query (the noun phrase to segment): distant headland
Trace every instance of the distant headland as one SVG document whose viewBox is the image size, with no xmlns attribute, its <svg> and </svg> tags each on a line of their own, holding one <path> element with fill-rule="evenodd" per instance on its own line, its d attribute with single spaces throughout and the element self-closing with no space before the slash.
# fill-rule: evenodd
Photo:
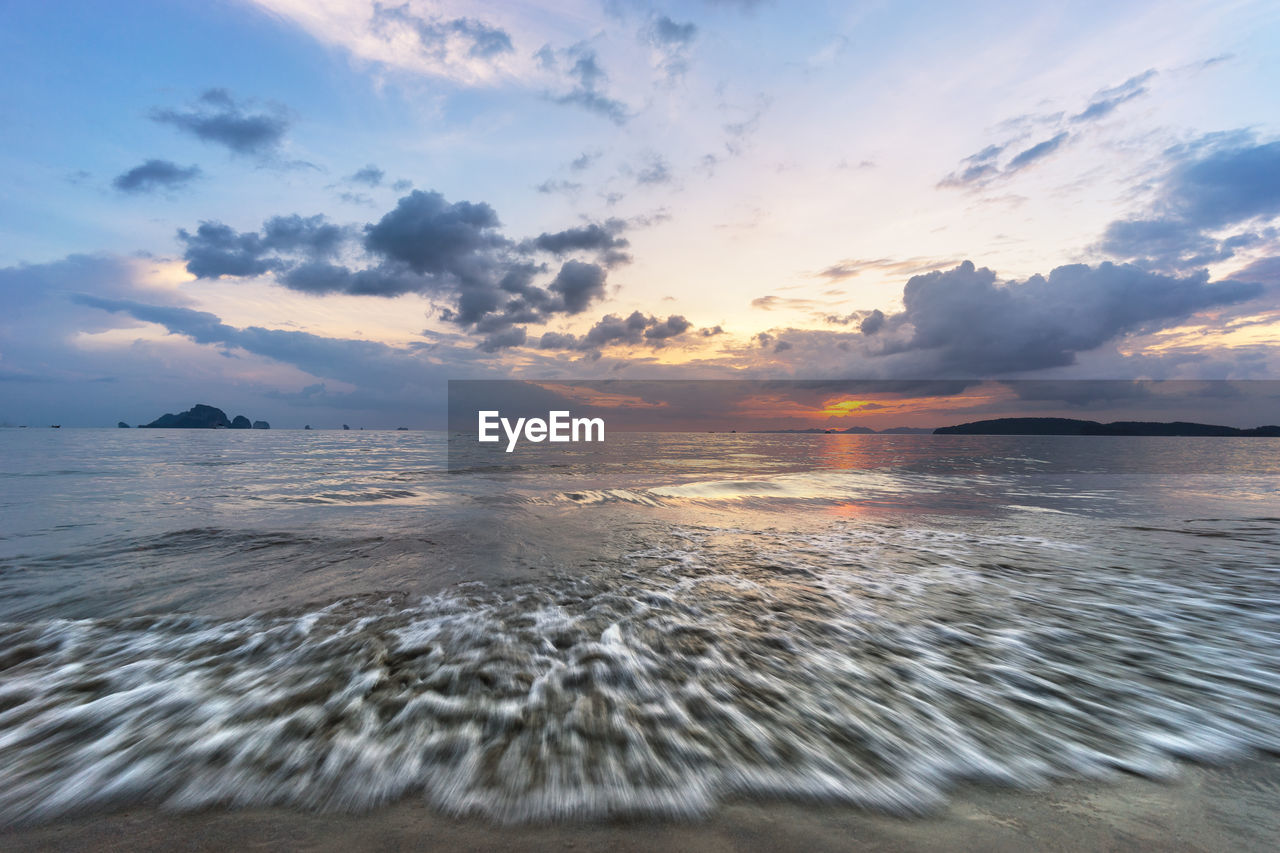
<svg viewBox="0 0 1280 853">
<path fill-rule="evenodd" d="M 1178 421 L 1172 422 L 1117 421 L 1105 424 L 1093 421 L 1064 418 L 999 418 L 943 427 L 933 430 L 934 435 L 1035 435 L 1058 436 L 1162 436 L 1185 437 L 1280 437 L 1280 426 L 1270 425 L 1247 429 Z"/>
<path fill-rule="evenodd" d="M 149 423 L 140 425 L 141 428 L 200 429 L 270 429 L 270 424 L 264 420 L 250 421 L 245 415 L 236 415 L 233 419 L 229 419 L 224 411 L 218 408 L 204 404 L 197 404 L 190 409 L 178 414 L 167 413 Z M 117 426 L 128 427 L 123 421 Z"/>
</svg>

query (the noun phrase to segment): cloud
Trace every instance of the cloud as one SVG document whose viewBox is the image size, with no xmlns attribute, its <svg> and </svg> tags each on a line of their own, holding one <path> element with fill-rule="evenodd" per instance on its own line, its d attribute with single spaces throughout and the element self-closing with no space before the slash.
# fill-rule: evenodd
<svg viewBox="0 0 1280 853">
<path fill-rule="evenodd" d="M 1045 125 L 1056 126 L 1059 130 L 1056 134 L 1018 152 L 1001 168 L 998 159 L 1017 139 L 987 146 L 980 151 L 961 160 L 959 167 L 939 181 L 938 187 L 967 188 L 980 188 L 1000 178 L 1007 178 L 1050 156 L 1071 139 L 1070 132 L 1063 127 L 1099 120 L 1111 114 L 1121 105 L 1147 93 L 1146 84 L 1158 73 L 1153 69 L 1148 69 L 1116 86 L 1098 90 L 1090 99 L 1087 106 L 1064 123 L 1064 114 L 1036 115 L 1032 114 L 1022 115 L 1001 123 L 1000 127 L 1009 130 L 1020 130 L 1024 132 L 1031 127 Z"/>
<path fill-rule="evenodd" d="M 393 297 L 422 291 L 423 279 L 400 266 L 386 264 L 353 271 L 346 267 L 320 261 L 299 264 L 278 275 L 280 283 L 291 289 L 313 294 L 345 293 L 352 295 Z"/>
<path fill-rule="evenodd" d="M 949 174 L 939 181 L 937 186 L 941 188 L 980 188 L 997 179 L 1009 177 L 1048 157 L 1060 148 L 1071 136 L 1066 130 L 1021 151 L 1011 158 L 1002 169 L 997 162 L 998 157 L 1009 145 L 990 145 L 975 154 L 963 159 L 958 170 Z"/>
<path fill-rule="evenodd" d="M 994 271 L 965 262 L 954 269 L 911 277 L 904 288 L 902 313 L 887 315 L 863 335 L 887 336 L 878 352 L 879 356 L 926 355 L 927 360 L 911 359 L 919 367 L 972 376 L 994 375 L 1070 365 L 1078 352 L 1094 349 L 1122 334 L 1183 319 L 1198 311 L 1241 302 L 1262 294 L 1261 285 L 1235 281 L 1209 282 L 1207 272 L 1178 277 L 1162 275 L 1132 266 L 1105 263 L 1093 268 L 1082 264 L 1056 267 L 1048 277 L 1037 275 L 1020 282 L 998 283 Z"/>
<path fill-rule="evenodd" d="M 689 51 L 698 33 L 698 27 L 691 22 L 679 23 L 664 15 L 655 19 L 643 36 L 655 50 L 658 68 L 670 84 L 679 81 L 687 72 L 689 65 Z"/>
<path fill-rule="evenodd" d="M 548 288 L 560 297 L 562 311 L 569 314 L 577 314 L 584 310 L 593 302 L 604 296 L 605 273 L 602 268 L 594 264 L 571 260 L 566 262 Z"/>
<path fill-rule="evenodd" d="M 938 183 L 940 187 L 956 187 L 982 183 L 999 175 L 999 169 L 995 162 L 997 157 L 1007 146 L 993 144 L 970 156 L 965 158 L 961 162 L 962 168 L 957 172 L 953 172 Z"/>
<path fill-rule="evenodd" d="M 448 19 L 435 16 L 425 17 L 413 14 L 407 2 L 401 6 L 389 7 L 374 2 L 373 31 L 390 39 L 409 32 L 416 38 L 419 50 L 435 64 L 445 66 L 466 60 L 490 60 L 515 51 L 510 36 L 505 30 L 474 19 L 463 17 Z"/>
<path fill-rule="evenodd" d="M 635 346 L 644 344 L 653 347 L 662 347 L 669 340 L 679 337 L 692 328 L 692 324 L 682 315 L 670 315 L 664 320 L 635 311 L 625 318 L 615 314 L 610 314 L 603 317 L 580 337 L 574 335 L 551 332 L 543 333 L 537 347 L 544 350 L 574 350 L 590 352 L 613 346 Z"/>
<path fill-rule="evenodd" d="M 1070 135 L 1064 131 L 1048 139 L 1034 145 L 1024 150 L 1012 158 L 1005 168 L 1004 174 L 1008 175 L 1021 170 L 1048 156 L 1058 149 Z"/>
<path fill-rule="evenodd" d="M 188 271 L 200 278 L 273 276 L 280 285 L 313 295 L 334 294 L 393 297 L 414 293 L 433 299 L 442 319 L 487 336 L 485 347 L 500 348 L 516 334 L 498 334 L 515 325 L 546 322 L 552 316 L 577 314 L 604 297 L 607 269 L 629 261 L 623 220 L 593 223 L 516 242 L 503 234 L 497 213 L 487 203 L 449 202 L 439 193 L 416 190 L 398 200 L 395 208 L 361 230 L 332 224 L 322 216 L 278 216 L 268 220 L 260 232 L 239 232 L 219 222 L 202 222 L 194 233 L 179 230 Z M 536 258 L 540 253 L 562 259 L 559 270 L 541 285 L 536 279 L 552 271 Z M 373 262 L 360 268 L 348 262 L 361 252 Z M 593 263 L 571 255 L 591 255 Z"/>
<path fill-rule="evenodd" d="M 1280 285 L 1280 256 L 1273 256 L 1258 259 L 1232 274 L 1231 278 L 1242 281 L 1260 283 L 1274 287 Z"/>
<path fill-rule="evenodd" d="M 588 251 L 596 253 L 609 268 L 632 260 L 624 250 L 630 246 L 629 241 L 618 234 L 625 228 L 625 223 L 618 219 L 611 219 L 603 224 L 592 223 L 584 226 L 551 233 L 544 232 L 528 244 L 531 248 L 558 256 L 577 251 Z"/>
<path fill-rule="evenodd" d="M 568 57 L 574 61 L 566 73 L 573 84 L 570 92 L 552 98 L 557 104 L 576 105 L 606 118 L 618 125 L 626 123 L 630 116 L 627 106 L 621 101 L 609 96 L 604 88 L 609 78 L 598 62 L 596 52 L 582 45 L 576 45 L 567 51 Z M 544 47 L 543 65 L 554 67 L 554 56 Z"/>
<path fill-rule="evenodd" d="M 657 322 L 651 322 L 643 334 L 646 339 L 652 341 L 660 341 L 679 336 L 688 330 L 692 324 L 684 317 L 680 315 L 670 315 L 665 321 Z"/>
<path fill-rule="evenodd" d="M 692 43 L 698 32 L 697 26 L 691 22 L 683 23 L 678 23 L 665 15 L 658 18 L 654 23 L 652 29 L 652 35 L 655 40 L 663 44 L 672 45 L 687 45 Z"/>
<path fill-rule="evenodd" d="M 385 172 L 373 164 L 368 164 L 351 175 L 346 180 L 351 183 L 358 183 L 373 188 L 379 186 L 382 182 L 385 176 Z"/>
<path fill-rule="evenodd" d="M 527 336 L 525 328 L 516 326 L 512 326 L 493 333 L 485 337 L 478 346 L 483 351 L 492 353 L 505 348 L 520 346 L 525 343 Z"/>
<path fill-rule="evenodd" d="M 1076 115 L 1072 116 L 1071 121 L 1076 123 L 1096 120 L 1107 116 L 1120 105 L 1144 94 L 1148 91 L 1144 84 L 1157 74 L 1154 68 L 1148 70 L 1127 80 L 1118 86 L 1101 90 L 1094 95 L 1086 109 Z"/>
<path fill-rule="evenodd" d="M 659 155 L 653 154 L 647 159 L 646 163 L 635 172 L 635 179 L 638 185 L 656 185 L 670 183 L 673 178 L 669 163 Z"/>
<path fill-rule="evenodd" d="M 909 275 L 955 265 L 959 260 L 914 257 L 906 259 L 881 258 L 877 259 L 847 259 L 826 268 L 816 274 L 833 282 L 839 281 L 856 276 L 867 270 L 876 270 Z"/>
<path fill-rule="evenodd" d="M 1169 152 L 1176 162 L 1159 181 L 1156 198 L 1147 216 L 1110 222 L 1095 250 L 1154 269 L 1171 270 L 1195 268 L 1231 258 L 1241 249 L 1276 243 L 1280 230 L 1268 223 L 1280 215 L 1280 142 L 1258 143 L 1245 134 L 1217 135 Z M 1226 229 L 1235 229 L 1235 233 L 1223 234 Z"/>
<path fill-rule="evenodd" d="M 497 231 L 500 224 L 496 213 L 488 204 L 463 201 L 450 204 L 439 193 L 416 190 L 399 200 L 395 209 L 389 212 L 377 223 L 366 228 L 364 246 L 370 253 L 403 263 L 420 275 L 439 276 L 450 275 L 466 282 L 484 277 L 490 265 L 488 251 L 508 245 L 509 241 Z"/>
<path fill-rule="evenodd" d="M 886 316 L 880 309 L 875 309 L 863 317 L 859 325 L 860 332 L 865 335 L 872 335 L 879 331 L 884 325 L 886 320 Z"/>
<path fill-rule="evenodd" d="M 181 189 L 202 174 L 200 168 L 194 164 L 185 168 L 170 161 L 157 159 L 150 159 L 118 176 L 111 182 L 117 190 L 129 193 L 147 193 L 162 189 Z"/>
<path fill-rule="evenodd" d="M 562 180 L 557 180 L 549 179 L 533 187 L 538 192 L 544 194 L 564 193 L 570 195 L 578 192 L 582 190 L 584 185 L 581 183 Z"/>
<path fill-rule="evenodd" d="M 327 221 L 322 215 L 303 217 L 295 215 L 273 217 L 265 223 L 262 232 L 237 232 L 225 224 L 209 221 L 201 222 L 194 234 L 182 228 L 178 232 L 178 238 L 185 246 L 184 257 L 188 271 L 199 278 L 246 277 L 287 269 L 291 263 L 280 255 L 297 255 L 314 260 L 332 256 L 340 249 L 347 236 L 345 229 Z"/>
<path fill-rule="evenodd" d="M 583 171 L 590 167 L 601 156 L 599 152 L 584 152 L 574 159 L 569 165 L 570 169 L 574 171 Z"/>
<path fill-rule="evenodd" d="M 290 126 L 286 111 L 278 106 L 251 113 L 249 104 L 236 101 L 226 89 L 207 89 L 193 105 L 183 110 L 157 109 L 152 112 L 151 118 L 159 123 L 171 125 L 204 141 L 222 145 L 235 154 L 269 158 L 277 153 Z"/>
</svg>

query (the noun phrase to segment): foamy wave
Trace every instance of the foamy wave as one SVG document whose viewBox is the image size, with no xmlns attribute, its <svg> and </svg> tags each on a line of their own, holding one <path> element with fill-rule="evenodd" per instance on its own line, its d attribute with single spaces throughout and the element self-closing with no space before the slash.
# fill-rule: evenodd
<svg viewBox="0 0 1280 853">
<path fill-rule="evenodd" d="M 981 537 L 945 531 L 845 529 L 819 534 L 681 530 L 601 573 L 497 590 L 469 584 L 413 604 L 396 598 L 345 600 L 313 612 L 215 622 L 186 617 L 51 622 L 0 628 L 0 819 L 12 821 L 140 801 L 187 809 L 221 804 L 359 810 L 414 794 L 446 812 L 512 821 L 625 814 L 695 815 L 736 794 L 826 799 L 903 812 L 928 809 L 960 778 L 1026 785 L 1061 776 L 1104 776 L 1119 769 L 1157 776 L 1172 773 L 1176 756 L 1217 759 L 1252 749 L 1280 750 L 1280 643 L 1276 568 L 1263 565 L 1113 567 L 1074 544 L 1026 537 Z"/>
</svg>

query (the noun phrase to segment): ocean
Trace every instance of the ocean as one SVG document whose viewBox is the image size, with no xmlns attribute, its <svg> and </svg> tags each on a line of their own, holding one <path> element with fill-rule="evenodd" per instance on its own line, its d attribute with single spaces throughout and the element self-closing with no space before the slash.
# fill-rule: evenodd
<svg viewBox="0 0 1280 853">
<path fill-rule="evenodd" d="M 26 822 L 144 803 L 178 810 L 270 806 L 341 811 L 373 809 L 396 801 L 499 822 L 705 815 L 742 798 L 842 803 L 907 815 L 936 809 L 965 781 L 1023 787 L 1133 775 L 1170 779 L 1186 761 L 1220 763 L 1280 751 L 1280 439 L 615 433 L 586 451 L 529 452 L 474 467 L 449 458 L 444 433 L 362 431 L 5 430 L 0 439 L 0 823 Z"/>
</svg>

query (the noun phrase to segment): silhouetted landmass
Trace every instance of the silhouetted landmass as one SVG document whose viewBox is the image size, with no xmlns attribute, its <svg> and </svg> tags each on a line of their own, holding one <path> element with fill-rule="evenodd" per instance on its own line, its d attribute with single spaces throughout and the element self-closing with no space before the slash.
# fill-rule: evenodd
<svg viewBox="0 0 1280 853">
<path fill-rule="evenodd" d="M 1270 425 L 1247 429 L 1187 422 L 1159 422 L 1119 421 L 1105 424 L 1093 421 L 1063 418 L 1000 418 L 938 428 L 933 433 L 940 435 L 1051 435 L 1074 436 L 1145 436 L 1228 437 L 1280 437 L 1280 426 Z"/>
<path fill-rule="evenodd" d="M 131 428 L 130 425 L 122 421 L 118 421 L 117 428 Z"/>
<path fill-rule="evenodd" d="M 147 424 L 140 425 L 141 428 L 211 429 L 223 428 L 242 429 L 270 429 L 269 424 L 264 421 L 251 422 L 248 418 L 242 415 L 237 415 L 234 421 L 228 419 L 224 411 L 218 408 L 204 404 L 197 404 L 190 409 L 179 414 L 168 413 Z M 128 426 L 122 422 L 118 425 L 122 427 Z"/>
<path fill-rule="evenodd" d="M 205 429 L 221 427 L 225 428 L 230 426 L 230 421 L 221 409 L 203 404 L 198 404 L 189 410 L 176 415 L 168 413 L 143 426 L 147 428 L 158 428 Z"/>
</svg>

